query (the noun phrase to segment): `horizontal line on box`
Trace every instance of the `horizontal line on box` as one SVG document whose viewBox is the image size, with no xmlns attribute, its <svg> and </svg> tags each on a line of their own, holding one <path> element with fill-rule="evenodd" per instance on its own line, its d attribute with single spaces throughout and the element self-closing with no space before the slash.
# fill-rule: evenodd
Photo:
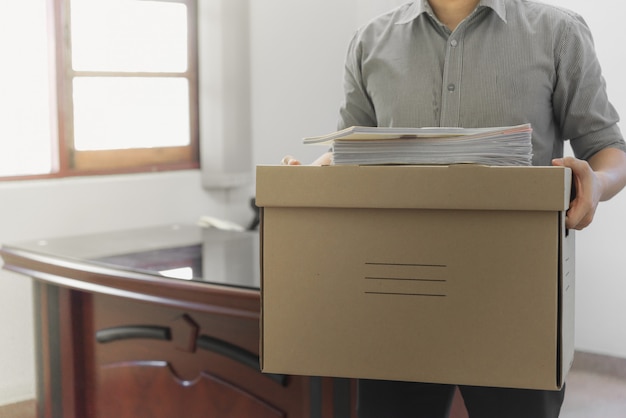
<svg viewBox="0 0 626 418">
<path fill-rule="evenodd" d="M 420 267 L 432 267 L 443 268 L 447 267 L 447 265 L 435 264 L 427 264 L 405 263 L 392 263 L 372 262 L 367 262 L 364 264 L 369 265 L 390 266 L 399 266 Z"/>
<path fill-rule="evenodd" d="M 376 292 L 367 291 L 363 292 L 366 294 L 381 295 L 403 296 L 411 296 L 432 297 L 447 297 L 447 295 L 443 294 L 435 294 L 415 293 L 411 293 L 389 292 Z"/>
<path fill-rule="evenodd" d="M 378 280 L 399 281 L 408 281 L 429 282 L 447 282 L 447 280 L 443 279 L 435 279 L 413 278 L 404 278 L 384 277 L 364 277 L 365 280 Z"/>
</svg>

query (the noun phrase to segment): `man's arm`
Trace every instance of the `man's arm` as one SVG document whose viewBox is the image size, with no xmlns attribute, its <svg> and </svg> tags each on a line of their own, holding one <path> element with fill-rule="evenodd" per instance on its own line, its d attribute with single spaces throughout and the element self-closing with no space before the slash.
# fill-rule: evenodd
<svg viewBox="0 0 626 418">
<path fill-rule="evenodd" d="M 572 168 L 573 177 L 576 193 L 575 199 L 570 203 L 570 207 L 567 213 L 566 222 L 566 227 L 580 230 L 588 226 L 592 221 L 597 207 L 600 201 L 605 201 L 610 199 L 626 186 L 626 152 L 616 148 L 605 148 L 595 154 L 587 161 L 577 159 L 573 157 L 568 157 L 553 160 L 554 165 Z"/>
</svg>

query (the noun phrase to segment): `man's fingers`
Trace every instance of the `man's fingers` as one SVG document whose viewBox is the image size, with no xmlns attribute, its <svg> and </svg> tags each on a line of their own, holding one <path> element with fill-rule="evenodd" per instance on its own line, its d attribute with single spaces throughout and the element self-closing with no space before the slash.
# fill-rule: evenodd
<svg viewBox="0 0 626 418">
<path fill-rule="evenodd" d="M 568 167 L 572 169 L 574 183 L 576 196 L 574 200 L 570 202 L 570 206 L 567 212 L 566 223 L 567 228 L 580 230 L 590 225 L 594 217 L 598 202 L 595 198 L 594 188 L 598 186 L 594 183 L 594 174 L 587 162 L 571 157 L 564 157 L 566 158 L 553 160 L 553 165 Z"/>
<path fill-rule="evenodd" d="M 290 155 L 287 155 L 283 157 L 281 161 L 281 165 L 301 165 L 300 161 L 294 158 L 294 157 Z"/>
</svg>

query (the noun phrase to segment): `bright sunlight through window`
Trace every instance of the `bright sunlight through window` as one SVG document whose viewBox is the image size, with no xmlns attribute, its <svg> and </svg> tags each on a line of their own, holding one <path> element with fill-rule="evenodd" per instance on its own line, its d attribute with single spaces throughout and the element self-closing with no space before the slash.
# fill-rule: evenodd
<svg viewBox="0 0 626 418">
<path fill-rule="evenodd" d="M 189 99 L 189 84 L 185 78 L 169 78 L 145 77 L 145 73 L 182 73 L 187 71 L 187 13 L 185 4 L 153 1 L 121 0 L 71 0 L 72 66 L 76 76 L 73 83 L 74 119 L 74 146 L 76 150 L 96 150 L 182 146 L 190 144 Z M 137 76 L 119 77 L 116 73 L 133 73 Z"/>
<path fill-rule="evenodd" d="M 165 162 L 176 163 L 193 160 L 192 142 L 197 134 L 193 124 L 196 117 L 195 92 L 194 41 L 190 41 L 195 27 L 188 20 L 193 18 L 186 4 L 175 1 L 120 0 L 20 0 L 3 2 L 0 8 L 0 49 L 4 58 L 0 70 L 0 177 L 42 175 L 79 170 L 114 169 L 121 166 L 117 157 L 99 157 L 105 152 L 140 150 L 151 152 L 126 158 L 128 168 L 133 164 L 149 166 Z M 92 161 L 107 161 L 95 168 Z M 66 17 L 70 22 L 69 28 L 62 25 Z"/>
<path fill-rule="evenodd" d="M 21 0 L 19 1 L 3 2 L 0 6 L 0 48 L 3 58 L 0 68 L 0 176 L 40 174 L 50 173 L 53 168 L 52 152 L 54 140 L 53 136 L 50 88 L 51 83 L 48 62 L 46 0 Z"/>
</svg>

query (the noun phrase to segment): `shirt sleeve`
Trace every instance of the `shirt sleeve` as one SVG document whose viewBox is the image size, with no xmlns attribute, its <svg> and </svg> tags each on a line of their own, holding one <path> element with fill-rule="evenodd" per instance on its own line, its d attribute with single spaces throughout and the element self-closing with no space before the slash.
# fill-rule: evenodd
<svg viewBox="0 0 626 418">
<path fill-rule="evenodd" d="M 606 86 L 596 54 L 591 33 L 583 18 L 576 15 L 571 20 L 563 34 L 557 50 L 555 88 L 553 96 L 554 113 L 564 138 L 569 139 L 576 158 L 587 159 L 602 149 L 611 147 L 626 150 L 626 145 L 617 123 L 619 119 L 617 112 L 608 100 Z"/>
<path fill-rule="evenodd" d="M 377 126 L 377 122 L 375 110 L 366 89 L 361 69 L 361 65 L 363 56 L 363 50 L 360 41 L 360 32 L 357 32 L 350 42 L 345 62 L 344 75 L 344 99 L 339 112 L 338 129 L 339 130 L 353 126 Z"/>
</svg>

